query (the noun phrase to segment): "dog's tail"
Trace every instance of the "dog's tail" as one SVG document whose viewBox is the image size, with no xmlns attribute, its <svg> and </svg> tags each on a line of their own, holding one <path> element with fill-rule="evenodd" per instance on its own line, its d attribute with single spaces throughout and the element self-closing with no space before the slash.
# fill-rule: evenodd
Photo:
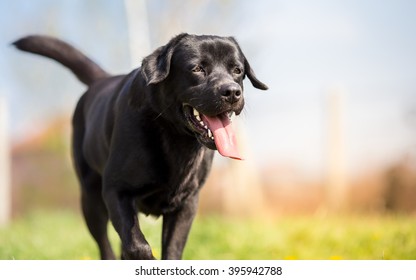
<svg viewBox="0 0 416 280">
<path fill-rule="evenodd" d="M 18 49 L 48 57 L 57 61 L 70 69 L 77 77 L 80 81 L 87 85 L 91 84 L 96 80 L 110 76 L 108 73 L 81 52 L 70 45 L 58 39 L 46 36 L 34 35 L 22 38 L 13 43 Z"/>
</svg>

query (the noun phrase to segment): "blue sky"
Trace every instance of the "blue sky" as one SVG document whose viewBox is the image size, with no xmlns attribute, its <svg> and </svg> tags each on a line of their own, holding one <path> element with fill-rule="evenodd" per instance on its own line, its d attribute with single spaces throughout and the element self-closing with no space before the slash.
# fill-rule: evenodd
<svg viewBox="0 0 416 280">
<path fill-rule="evenodd" d="M 251 149 L 252 159 L 259 163 L 273 162 L 277 164 L 297 166 L 307 171 L 320 172 L 327 163 L 328 94 L 339 91 L 343 101 L 343 130 L 347 170 L 357 172 L 370 166 L 383 166 L 408 154 L 416 152 L 415 114 L 416 106 L 416 1 L 322 1 L 297 0 L 293 1 L 171 1 L 147 0 L 148 32 L 137 30 L 137 36 L 146 36 L 153 50 L 180 32 L 236 36 L 258 77 L 270 87 L 269 91 L 261 92 L 252 88 L 248 81 L 245 86 L 247 105 L 241 121 Z M 63 68 L 45 59 L 19 53 L 8 44 L 21 36 L 31 33 L 49 34 L 71 42 L 112 73 L 123 73 L 131 71 L 126 17 L 122 1 L 41 0 L 33 1 L 0 1 L 0 94 L 10 105 L 10 121 L 14 137 L 22 137 L 24 131 L 36 129 L 35 125 L 47 122 L 57 114 L 70 113 L 85 87 Z"/>
</svg>

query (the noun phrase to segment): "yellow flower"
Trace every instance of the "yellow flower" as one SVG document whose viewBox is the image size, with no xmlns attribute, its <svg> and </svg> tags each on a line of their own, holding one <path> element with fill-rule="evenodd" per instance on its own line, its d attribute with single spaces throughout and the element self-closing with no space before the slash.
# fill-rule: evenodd
<svg viewBox="0 0 416 280">
<path fill-rule="evenodd" d="M 160 256 L 159 251 L 155 249 L 152 249 L 152 253 L 155 258 L 159 258 Z"/>
</svg>

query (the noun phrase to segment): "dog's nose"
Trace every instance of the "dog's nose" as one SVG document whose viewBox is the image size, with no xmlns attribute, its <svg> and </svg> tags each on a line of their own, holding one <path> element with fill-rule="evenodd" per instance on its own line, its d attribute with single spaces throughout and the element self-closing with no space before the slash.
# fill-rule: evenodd
<svg viewBox="0 0 416 280">
<path fill-rule="evenodd" d="M 220 90 L 221 94 L 226 101 L 230 103 L 233 103 L 238 102 L 242 95 L 242 92 L 241 87 L 237 84 L 227 84 L 222 86 L 221 85 Z"/>
</svg>

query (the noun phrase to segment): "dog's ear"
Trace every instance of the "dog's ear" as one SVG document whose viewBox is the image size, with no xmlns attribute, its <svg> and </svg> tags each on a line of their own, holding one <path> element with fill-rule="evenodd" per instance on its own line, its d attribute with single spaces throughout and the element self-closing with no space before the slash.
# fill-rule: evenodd
<svg viewBox="0 0 416 280">
<path fill-rule="evenodd" d="M 268 88 L 268 86 L 258 80 L 247 59 L 244 56 L 244 62 L 245 74 L 249 79 L 254 87 L 258 89 L 265 90 L 269 89 Z"/>
<path fill-rule="evenodd" d="M 235 43 L 238 49 L 243 57 L 244 61 L 245 75 L 246 76 L 248 77 L 252 84 L 255 88 L 263 90 L 267 90 L 268 88 L 265 84 L 258 80 L 248 61 L 245 56 L 240 47 L 237 41 L 234 37 L 229 37 L 229 39 Z"/>
<path fill-rule="evenodd" d="M 164 80 L 168 76 L 170 69 L 171 59 L 175 48 L 182 39 L 189 35 L 186 33 L 181 33 L 173 38 L 164 46 L 158 48 L 151 54 L 143 59 L 141 68 L 141 72 L 145 80 L 147 85 L 156 84 Z"/>
</svg>

